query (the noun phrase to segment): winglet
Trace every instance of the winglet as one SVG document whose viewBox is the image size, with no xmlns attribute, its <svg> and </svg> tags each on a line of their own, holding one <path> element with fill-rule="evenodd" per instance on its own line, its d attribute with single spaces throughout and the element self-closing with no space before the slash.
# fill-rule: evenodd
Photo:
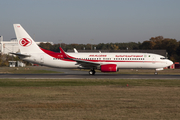
<svg viewBox="0 0 180 120">
<path fill-rule="evenodd" d="M 62 56 L 63 54 L 63 58 L 69 58 L 61 47 L 58 48 L 60 49 Z"/>
<path fill-rule="evenodd" d="M 79 52 L 75 49 L 77 48 L 74 48 L 74 52 L 77 53 Z"/>
</svg>

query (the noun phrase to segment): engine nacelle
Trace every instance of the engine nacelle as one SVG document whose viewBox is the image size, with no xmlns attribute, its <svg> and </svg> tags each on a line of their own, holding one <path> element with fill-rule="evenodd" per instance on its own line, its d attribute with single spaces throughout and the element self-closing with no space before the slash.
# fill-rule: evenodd
<svg viewBox="0 0 180 120">
<path fill-rule="evenodd" d="M 117 65 L 115 64 L 104 64 L 106 65 L 101 65 L 101 72 L 117 72 Z"/>
</svg>

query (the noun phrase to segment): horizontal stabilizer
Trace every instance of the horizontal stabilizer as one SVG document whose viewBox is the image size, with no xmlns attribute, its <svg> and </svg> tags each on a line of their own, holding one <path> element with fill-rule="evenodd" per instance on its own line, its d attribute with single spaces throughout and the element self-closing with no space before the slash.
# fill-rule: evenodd
<svg viewBox="0 0 180 120">
<path fill-rule="evenodd" d="M 30 55 L 23 54 L 19 53 L 9 53 L 20 57 L 30 57 Z"/>
</svg>

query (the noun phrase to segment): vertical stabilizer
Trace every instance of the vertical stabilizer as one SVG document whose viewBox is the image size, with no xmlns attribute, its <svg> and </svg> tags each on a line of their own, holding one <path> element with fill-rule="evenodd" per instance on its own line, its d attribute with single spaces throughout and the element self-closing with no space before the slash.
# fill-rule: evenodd
<svg viewBox="0 0 180 120">
<path fill-rule="evenodd" d="M 15 32 L 18 42 L 18 44 L 21 54 L 25 54 L 36 53 L 40 53 L 42 52 L 40 48 L 39 47 L 35 42 L 24 29 L 20 24 L 14 24 L 14 28 Z"/>
</svg>

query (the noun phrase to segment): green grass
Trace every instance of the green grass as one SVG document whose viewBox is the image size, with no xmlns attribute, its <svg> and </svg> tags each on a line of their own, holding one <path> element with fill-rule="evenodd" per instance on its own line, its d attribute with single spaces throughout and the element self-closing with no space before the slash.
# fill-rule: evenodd
<svg viewBox="0 0 180 120">
<path fill-rule="evenodd" d="M 180 79 L 176 80 L 166 79 L 167 80 L 151 79 L 152 80 L 146 79 L 0 79 L 0 119 L 11 119 L 15 120 L 24 119 L 28 120 L 34 119 L 38 120 L 43 119 L 50 120 L 54 119 L 71 120 L 117 120 L 122 119 L 153 120 L 160 120 L 164 119 L 171 120 L 171 119 L 175 120 L 180 118 Z M 126 85 L 130 85 L 127 87 Z"/>
<path fill-rule="evenodd" d="M 0 79 L 0 119 L 11 119 L 15 120 L 24 119 L 28 120 L 34 119 L 39 120 L 46 119 L 50 120 L 54 119 L 71 120 L 117 120 L 121 119 L 124 120 L 128 119 L 147 120 L 160 120 L 164 119 L 171 120 L 169 119 L 178 120 L 180 117 L 180 79 Z M 38 67 L 27 67 L 23 68 L 0 68 L 0 73 L 23 74 L 39 74 L 60 73 L 58 72 L 51 71 L 46 68 Z M 154 70 L 130 70 L 126 69 L 125 70 L 121 70 L 116 74 L 153 74 Z M 158 74 L 179 74 L 180 70 L 164 70 Z"/>
<path fill-rule="evenodd" d="M 127 84 L 130 86 L 156 86 L 156 87 L 160 86 L 173 87 L 180 87 L 180 79 L 178 80 L 174 80 L 166 79 L 168 80 L 150 79 L 79 79 L 81 80 L 77 79 L 60 79 L 62 80 L 56 79 L 45 80 L 33 79 L 0 79 L 0 87 L 37 87 L 45 87 L 62 86 L 98 86 L 103 85 L 101 86 L 107 85 L 111 85 L 126 86 Z"/>
<path fill-rule="evenodd" d="M 8 73 L 13 74 L 46 74 L 59 73 L 63 73 L 61 72 L 46 70 L 42 70 L 44 69 L 40 66 L 41 67 L 28 66 L 30 67 L 14 67 L 16 68 L 8 67 L 1 67 L 0 70 L 1 75 L 2 73 L 5 74 L 10 74 Z"/>
</svg>

